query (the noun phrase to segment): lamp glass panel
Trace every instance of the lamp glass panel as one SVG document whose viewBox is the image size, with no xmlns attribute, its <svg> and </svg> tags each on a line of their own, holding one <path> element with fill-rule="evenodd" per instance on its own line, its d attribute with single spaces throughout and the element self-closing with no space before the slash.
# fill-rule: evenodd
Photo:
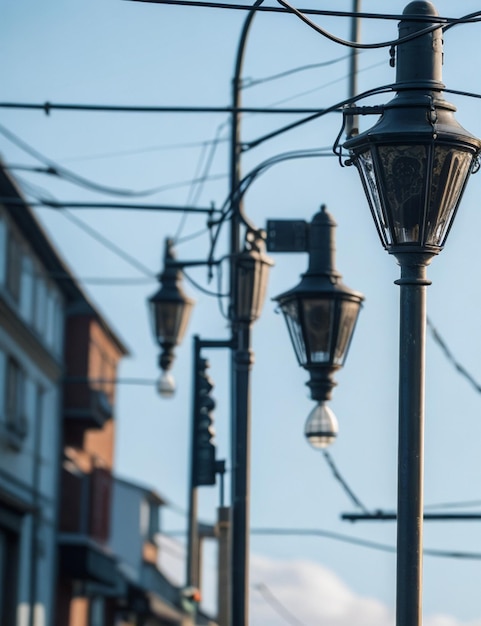
<svg viewBox="0 0 481 626">
<path fill-rule="evenodd" d="M 442 145 L 435 145 L 429 207 L 426 224 L 426 243 L 437 246 L 442 246 L 460 200 L 467 179 L 470 173 L 473 156 L 469 152 L 458 150 Z"/>
<path fill-rule="evenodd" d="M 285 318 L 293 347 L 297 358 L 300 365 L 305 365 L 307 362 L 307 357 L 305 344 L 300 320 L 297 299 L 281 302 L 280 306 Z"/>
<path fill-rule="evenodd" d="M 152 305 L 155 322 L 155 331 L 159 344 L 168 343 L 176 344 L 180 342 L 185 332 L 189 318 L 192 304 L 188 302 L 167 302 L 157 303 L 153 302 Z"/>
<path fill-rule="evenodd" d="M 356 161 L 357 166 L 362 179 L 364 188 L 367 194 L 372 213 L 375 220 L 378 231 L 380 234 L 384 245 L 388 245 L 392 242 L 390 231 L 384 216 L 374 168 L 372 152 L 369 150 L 360 154 Z"/>
<path fill-rule="evenodd" d="M 237 292 L 238 296 L 237 301 L 238 309 L 236 312 L 238 319 L 245 320 L 250 320 L 254 306 L 256 296 L 255 292 L 257 273 L 256 263 L 250 259 L 238 265 L 237 276 Z"/>
<path fill-rule="evenodd" d="M 334 317 L 334 303 L 332 300 L 314 299 L 303 300 L 305 339 L 308 352 L 312 363 L 326 363 L 330 362 Z"/>
<path fill-rule="evenodd" d="M 360 303 L 356 301 L 339 301 L 339 306 L 340 310 L 339 315 L 339 321 L 337 342 L 334 353 L 334 364 L 342 366 L 347 355 L 347 354 L 360 308 Z"/>
<path fill-rule="evenodd" d="M 390 216 L 393 242 L 395 244 L 418 244 L 422 242 L 424 220 L 426 204 L 426 186 L 429 179 L 428 164 L 429 164 L 428 153 L 429 146 L 412 144 L 408 145 L 378 146 L 379 163 L 382 173 L 386 205 L 386 213 Z"/>
<path fill-rule="evenodd" d="M 268 275 L 270 265 L 264 259 L 261 254 L 251 254 L 248 258 L 244 258 L 238 265 L 237 286 L 238 299 L 237 314 L 238 319 L 250 321 L 254 321 L 258 319 L 261 313 L 264 302 L 267 287 Z"/>
</svg>

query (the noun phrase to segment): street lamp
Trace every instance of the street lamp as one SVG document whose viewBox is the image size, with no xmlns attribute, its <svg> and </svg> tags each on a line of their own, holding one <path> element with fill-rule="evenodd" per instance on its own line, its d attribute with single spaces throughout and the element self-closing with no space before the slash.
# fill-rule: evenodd
<svg viewBox="0 0 481 626">
<path fill-rule="evenodd" d="M 269 270 L 273 265 L 272 261 L 265 253 L 265 243 L 262 231 L 247 231 L 244 248 L 236 257 L 234 261 L 237 274 L 236 280 L 237 296 L 235 300 L 236 309 L 234 313 L 234 318 L 236 322 L 252 323 L 260 317 L 266 294 Z"/>
<path fill-rule="evenodd" d="M 341 282 L 341 276 L 335 268 L 335 259 L 334 230 L 336 223 L 323 205 L 309 225 L 308 235 L 309 267 L 297 286 L 275 298 L 285 318 L 298 363 L 309 372 L 310 379 L 307 384 L 310 389 L 311 398 L 319 403 L 308 417 L 305 430 L 305 434 L 310 444 L 315 448 L 324 447 L 332 442 L 337 434 L 337 421 L 331 409 L 326 406 L 326 402 L 331 399 L 332 390 L 335 385 L 334 375 L 344 364 L 360 309 L 364 297 L 361 293 L 351 290 Z"/>
<path fill-rule="evenodd" d="M 182 271 L 175 263 L 175 257 L 172 239 L 167 238 L 165 242 L 164 265 L 163 272 L 159 275 L 160 289 L 149 298 L 149 302 L 152 326 L 154 335 L 162 351 L 159 357 L 159 365 L 162 371 L 158 386 L 159 393 L 164 397 L 171 397 L 175 391 L 175 381 L 169 372 L 174 359 L 174 349 L 182 340 L 185 333 L 194 303 L 183 291 L 181 285 Z"/>
<path fill-rule="evenodd" d="M 444 100 L 441 70 L 443 55 L 441 25 L 436 21 L 437 11 L 429 1 L 410 2 L 404 11 L 405 18 L 399 23 L 399 37 L 416 36 L 397 46 L 397 96 L 384 107 L 383 115 L 373 128 L 345 142 L 353 163 L 358 169 L 377 229 L 385 249 L 395 256 L 401 268 L 401 277 L 396 283 L 400 285 L 400 335 L 397 554 L 397 595 L 396 626 L 421 626 L 423 489 L 424 379 L 426 323 L 426 269 L 433 257 L 442 250 L 451 227 L 469 176 L 476 166 L 481 142 L 461 127 L 454 118 L 455 107 Z"/>
</svg>

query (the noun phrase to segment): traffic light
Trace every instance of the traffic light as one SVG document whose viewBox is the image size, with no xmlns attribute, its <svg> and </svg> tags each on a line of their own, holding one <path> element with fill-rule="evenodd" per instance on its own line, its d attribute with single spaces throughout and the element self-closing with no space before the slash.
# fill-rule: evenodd
<svg viewBox="0 0 481 626">
<path fill-rule="evenodd" d="M 193 486 L 214 485 L 216 481 L 216 448 L 212 441 L 214 434 L 212 413 L 216 404 L 210 394 L 214 386 L 207 372 L 209 365 L 208 360 L 199 356 L 196 363 L 194 398 L 194 409 L 193 456 Z"/>
</svg>

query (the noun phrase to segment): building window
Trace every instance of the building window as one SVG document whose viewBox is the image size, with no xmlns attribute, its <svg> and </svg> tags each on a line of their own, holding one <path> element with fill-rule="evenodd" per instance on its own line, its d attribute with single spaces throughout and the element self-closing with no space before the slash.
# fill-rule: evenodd
<svg viewBox="0 0 481 626">
<path fill-rule="evenodd" d="M 20 295 L 21 273 L 22 256 L 20 242 L 13 232 L 9 232 L 9 235 L 7 245 L 7 280 L 6 285 L 9 292 L 18 304 Z"/>
<path fill-rule="evenodd" d="M 4 626 L 15 626 L 16 620 L 17 588 L 18 584 L 18 533 L 0 525 L 0 623 Z M 10 514 L 0 508 L 0 522 L 2 517 Z"/>
<path fill-rule="evenodd" d="M 34 291 L 34 271 L 32 259 L 27 255 L 23 255 L 21 266 L 20 298 L 20 312 L 25 321 L 31 323 L 33 315 Z"/>
<path fill-rule="evenodd" d="M 104 618 L 105 612 L 105 607 L 104 598 L 101 596 L 95 596 L 91 598 L 90 607 L 90 626 L 105 626 L 105 622 Z"/>
<path fill-rule="evenodd" d="M 141 503 L 141 533 L 144 539 L 152 543 L 156 543 L 156 537 L 160 531 L 159 514 L 159 505 L 155 502 L 148 499 L 143 499 Z"/>
<path fill-rule="evenodd" d="M 47 308 L 47 288 L 44 279 L 38 274 L 35 281 L 35 290 L 34 323 L 35 329 L 42 337 L 45 331 Z"/>
<path fill-rule="evenodd" d="M 15 436 L 19 443 L 26 436 L 28 423 L 26 415 L 26 378 L 22 369 L 16 360 L 12 357 L 8 357 L 7 361 L 5 391 L 5 407 L 6 425 L 7 431 Z"/>
</svg>

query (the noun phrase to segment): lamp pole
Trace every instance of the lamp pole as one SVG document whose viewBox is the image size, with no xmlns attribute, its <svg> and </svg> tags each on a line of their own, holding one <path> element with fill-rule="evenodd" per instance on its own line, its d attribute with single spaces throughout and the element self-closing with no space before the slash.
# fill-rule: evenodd
<svg viewBox="0 0 481 626">
<path fill-rule="evenodd" d="M 242 28 L 238 44 L 232 86 L 232 109 L 230 180 L 230 191 L 232 211 L 230 242 L 231 263 L 230 270 L 230 315 L 232 323 L 232 337 L 234 345 L 231 356 L 231 454 L 232 464 L 231 487 L 231 509 L 230 570 L 231 577 L 230 600 L 230 626 L 248 626 L 249 588 L 248 579 L 249 559 L 249 519 L 251 412 L 250 374 L 253 363 L 253 353 L 251 349 L 251 320 L 237 320 L 239 286 L 235 260 L 241 249 L 240 234 L 242 208 L 239 190 L 239 185 L 241 178 L 241 156 L 240 127 L 241 115 L 238 111 L 241 103 L 242 73 L 245 49 L 248 36 L 257 8 L 264 0 L 257 0 L 248 13 Z"/>
<path fill-rule="evenodd" d="M 453 222 L 469 176 L 477 162 L 481 142 L 460 126 L 454 118 L 455 107 L 444 100 L 442 77 L 442 29 L 433 3 L 423 0 L 415 0 L 405 8 L 399 27 L 400 38 L 415 35 L 397 46 L 396 97 L 385 105 L 383 115 L 374 127 L 345 143 L 359 172 L 379 235 L 386 250 L 395 257 L 401 268 L 401 278 L 395 282 L 400 286 L 399 420 L 398 462 L 396 626 L 422 626 L 423 461 L 426 313 L 427 266 L 442 249 Z"/>
</svg>

